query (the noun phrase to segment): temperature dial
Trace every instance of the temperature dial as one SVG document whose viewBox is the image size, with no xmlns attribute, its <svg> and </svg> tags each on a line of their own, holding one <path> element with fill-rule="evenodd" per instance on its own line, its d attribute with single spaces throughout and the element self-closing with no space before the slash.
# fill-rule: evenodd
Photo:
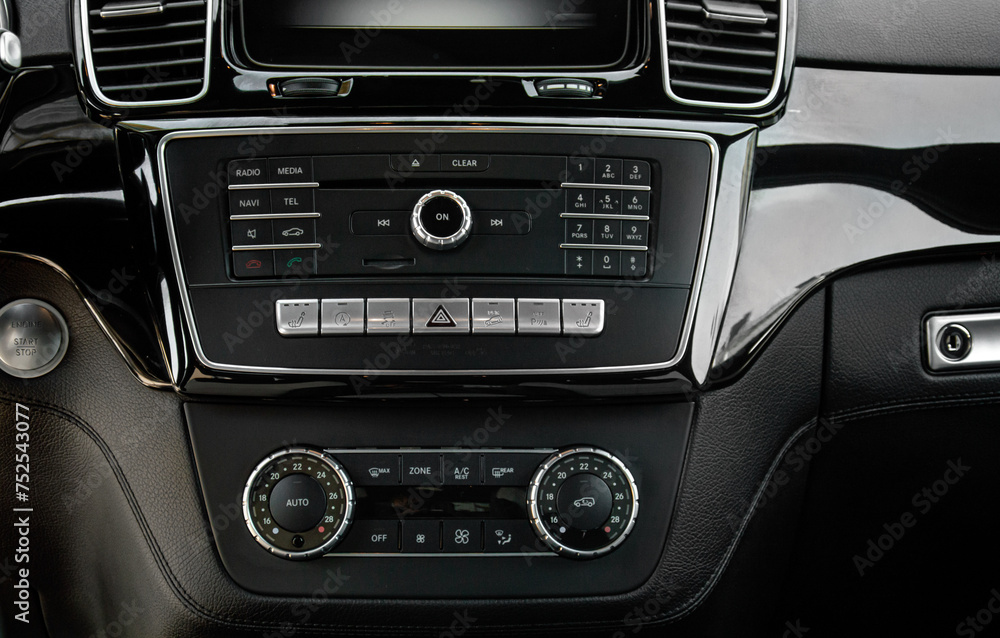
<svg viewBox="0 0 1000 638">
<path fill-rule="evenodd" d="M 265 459 L 254 469 L 245 487 L 243 499 L 243 510 L 246 523 L 257 542 L 274 554 L 287 559 L 306 559 L 320 556 L 331 549 L 344 537 L 353 517 L 355 498 L 352 483 L 342 466 L 334 459 L 319 451 L 306 448 L 291 448 L 276 452 Z"/>
<path fill-rule="evenodd" d="M 638 508 L 638 491 L 632 474 L 621 461 L 606 451 L 582 446 L 552 455 L 536 472 L 529 487 L 528 502 L 531 521 L 539 537 L 553 549 L 561 554 L 577 558 L 591 558 L 607 553 L 624 541 L 634 525 Z"/>
<path fill-rule="evenodd" d="M 438 250 L 444 250 L 456 247 L 468 237 L 471 231 L 472 223 L 471 209 L 463 198 L 454 192 L 443 190 L 434 190 L 422 196 L 415 206 L 411 215 L 411 229 L 416 239 L 425 246 Z"/>
</svg>

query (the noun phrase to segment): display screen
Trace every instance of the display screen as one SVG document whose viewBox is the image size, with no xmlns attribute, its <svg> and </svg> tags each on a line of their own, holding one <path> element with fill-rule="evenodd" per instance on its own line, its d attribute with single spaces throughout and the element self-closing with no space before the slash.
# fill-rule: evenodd
<svg viewBox="0 0 1000 638">
<path fill-rule="evenodd" d="M 629 12 L 635 0 L 243 0 L 236 10 L 237 38 L 251 62 L 266 67 L 445 69 L 606 68 L 621 63 L 634 43 Z"/>
</svg>

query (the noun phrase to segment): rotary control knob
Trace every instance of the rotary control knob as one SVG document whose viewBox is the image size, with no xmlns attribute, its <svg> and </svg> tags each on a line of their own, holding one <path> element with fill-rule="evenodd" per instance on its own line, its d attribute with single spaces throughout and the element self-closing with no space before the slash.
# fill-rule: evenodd
<svg viewBox="0 0 1000 638">
<path fill-rule="evenodd" d="M 576 558 L 592 558 L 607 553 L 623 542 L 634 526 L 638 508 L 638 491 L 632 474 L 620 460 L 606 451 L 589 447 L 579 447 L 556 453 L 538 468 L 529 486 L 528 505 L 532 524 L 540 538 L 550 547 L 560 554 Z"/>
<path fill-rule="evenodd" d="M 436 190 L 423 195 L 414 207 L 411 217 L 411 229 L 416 239 L 425 246 L 437 250 L 453 249 L 467 239 L 471 232 L 472 222 L 471 209 L 462 197 L 453 192 L 445 190 Z"/>
<path fill-rule="evenodd" d="M 355 503 L 353 485 L 343 467 L 334 459 L 319 451 L 306 448 L 289 448 L 274 453 L 263 460 L 252 472 L 244 490 L 243 508 L 246 524 L 257 542 L 274 554 L 287 559 L 307 559 L 323 555 L 343 538 L 352 521 Z"/>
</svg>

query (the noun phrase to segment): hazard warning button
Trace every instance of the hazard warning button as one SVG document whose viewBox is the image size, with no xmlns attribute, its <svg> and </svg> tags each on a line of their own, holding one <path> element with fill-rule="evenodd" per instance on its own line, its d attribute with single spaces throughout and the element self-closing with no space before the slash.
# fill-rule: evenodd
<svg viewBox="0 0 1000 638">
<path fill-rule="evenodd" d="M 470 333 L 470 299 L 413 299 L 412 305 L 413 315 L 413 332 L 419 334 L 448 333 Z"/>
</svg>

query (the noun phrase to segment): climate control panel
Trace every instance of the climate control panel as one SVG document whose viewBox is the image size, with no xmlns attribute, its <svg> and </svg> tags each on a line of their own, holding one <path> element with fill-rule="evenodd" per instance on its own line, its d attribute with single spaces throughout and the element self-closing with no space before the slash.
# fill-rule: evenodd
<svg viewBox="0 0 1000 638">
<path fill-rule="evenodd" d="M 300 561 L 325 555 L 405 556 L 413 554 L 447 556 L 494 555 L 525 556 L 560 555 L 584 560 L 608 553 L 626 540 L 638 517 L 638 486 L 626 464 L 610 453 L 594 447 L 573 447 L 561 451 L 541 449 L 478 450 L 474 449 L 374 449 L 322 450 L 311 448 L 286 448 L 273 453 L 258 464 L 244 486 L 243 517 L 253 538 L 273 555 Z"/>
</svg>

